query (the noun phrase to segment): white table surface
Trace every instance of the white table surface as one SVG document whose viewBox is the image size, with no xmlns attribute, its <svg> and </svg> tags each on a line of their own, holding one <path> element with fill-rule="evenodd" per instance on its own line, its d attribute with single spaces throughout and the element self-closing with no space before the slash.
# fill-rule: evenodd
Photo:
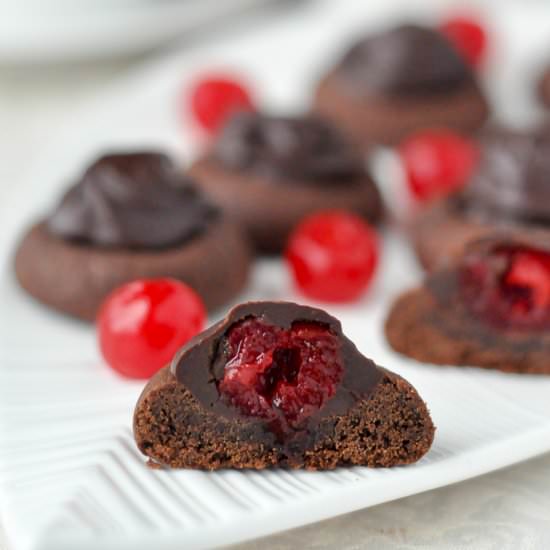
<svg viewBox="0 0 550 550">
<path fill-rule="evenodd" d="M 550 550 L 550 454 L 537 459 L 473 480 L 393 502 L 239 546 L 240 550 L 265 549 L 270 550 L 292 548 L 390 549 L 505 550 Z M 30 154 L 37 153 L 55 139 L 57 129 L 78 121 L 78 114 L 97 93 L 143 62 L 143 57 L 83 66 L 16 69 L 0 69 L 0 218 L 2 200 L 22 179 Z M 0 550 L 7 550 L 2 538 L 0 525 Z"/>
</svg>

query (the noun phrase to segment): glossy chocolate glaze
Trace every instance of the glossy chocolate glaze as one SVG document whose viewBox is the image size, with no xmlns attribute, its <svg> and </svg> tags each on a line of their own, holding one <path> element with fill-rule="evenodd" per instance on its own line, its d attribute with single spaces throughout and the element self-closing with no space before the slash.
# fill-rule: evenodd
<svg viewBox="0 0 550 550">
<path fill-rule="evenodd" d="M 378 95 L 400 97 L 421 96 L 451 92 L 473 82 L 473 77 L 470 69 L 447 39 L 436 30 L 411 24 L 406 24 L 369 36 L 353 45 L 337 67 L 336 72 L 348 86 L 352 93 L 359 96 L 369 93 Z"/>
<path fill-rule="evenodd" d="M 546 127 L 536 131 L 528 132 L 498 131 L 490 132 L 480 138 L 480 162 L 473 176 L 464 191 L 451 200 L 452 207 L 467 215 L 487 221 L 515 221 L 545 225 L 550 224 L 550 133 Z"/>
<path fill-rule="evenodd" d="M 148 152 L 109 154 L 98 159 L 87 169 L 78 183 L 68 190 L 48 220 L 48 228 L 51 233 L 65 239 L 107 247 L 140 248 L 161 248 L 180 244 L 203 232 L 218 214 L 217 210 L 205 200 L 197 188 L 186 178 L 180 174 L 166 155 Z"/>
<path fill-rule="evenodd" d="M 288 457 L 300 453 L 323 434 L 317 429 L 322 422 L 327 430 L 331 420 L 349 411 L 358 401 L 367 398 L 383 376 L 383 371 L 370 360 L 361 355 L 352 342 L 343 335 L 340 322 L 322 310 L 287 302 L 250 302 L 238 306 L 229 312 L 227 317 L 193 339 L 177 353 L 171 365 L 171 369 L 177 380 L 184 385 L 205 408 L 224 417 L 241 421 L 258 437 L 263 437 L 267 444 L 283 446 Z M 323 324 L 341 340 L 341 354 L 344 370 L 344 376 L 334 396 L 328 400 L 320 410 L 307 418 L 297 431 L 291 430 L 284 433 L 274 432 L 269 422 L 261 418 L 242 414 L 238 409 L 225 403 L 218 391 L 217 385 L 224 375 L 224 370 L 227 359 L 224 354 L 224 337 L 236 323 L 251 317 L 256 318 L 287 330 L 296 320 Z"/>
<path fill-rule="evenodd" d="M 317 185 L 346 184 L 354 183 L 365 177 L 362 156 L 331 124 L 315 117 L 294 118 L 269 116 L 256 113 L 243 112 L 233 116 L 224 128 L 213 150 L 213 157 L 227 167 L 233 169 L 252 172 L 266 178 L 269 182 L 294 183 Z"/>
</svg>

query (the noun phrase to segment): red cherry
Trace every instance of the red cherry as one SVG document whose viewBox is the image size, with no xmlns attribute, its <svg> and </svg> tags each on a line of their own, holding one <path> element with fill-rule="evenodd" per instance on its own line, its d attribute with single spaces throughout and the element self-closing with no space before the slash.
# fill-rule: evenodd
<svg viewBox="0 0 550 550">
<path fill-rule="evenodd" d="M 406 174 L 409 187 L 413 195 L 419 200 L 424 201 L 453 192 L 465 184 L 474 168 L 478 158 L 478 151 L 475 145 L 471 140 L 447 130 L 426 130 L 410 135 L 400 146 L 400 153 Z"/>
<path fill-rule="evenodd" d="M 327 211 L 312 215 L 301 222 L 291 235 L 286 252 L 286 258 L 290 265 L 297 285 L 305 295 L 318 300 L 330 302 L 346 302 L 355 300 L 366 290 L 372 278 L 378 259 L 378 242 L 376 232 L 358 216 L 342 211 Z"/>
<path fill-rule="evenodd" d="M 152 279 L 150 280 L 137 280 L 121 286 L 108 296 L 101 307 L 98 317 L 97 324 L 100 349 L 105 360 L 113 369 L 130 378 L 149 378 L 170 361 L 177 350 L 191 338 L 203 329 L 206 316 L 204 305 L 196 293 L 185 284 L 171 279 Z"/>
<path fill-rule="evenodd" d="M 203 78 L 194 84 L 191 93 L 191 109 L 196 120 L 208 133 L 215 133 L 222 127 L 228 116 L 237 111 L 254 109 L 254 105 L 250 95 L 243 83 L 221 76 L 212 76 Z"/>
<path fill-rule="evenodd" d="M 550 256 L 530 251 L 519 251 L 514 256 L 507 274 L 505 275 L 504 283 L 506 287 L 518 289 L 523 289 L 528 298 L 528 302 L 532 308 L 550 309 Z"/>
<path fill-rule="evenodd" d="M 544 251 L 521 246 L 503 246 L 482 255 L 474 255 L 466 259 L 461 272 L 461 288 L 465 304 L 475 314 L 498 326 L 531 329 L 538 329 L 549 326 L 550 320 L 550 254 Z"/>
<path fill-rule="evenodd" d="M 451 42 L 471 66 L 478 67 L 482 62 L 486 49 L 487 38 L 486 33 L 480 23 L 469 17 L 454 17 L 446 21 L 440 26 L 440 30 Z"/>
<path fill-rule="evenodd" d="M 262 417 L 269 420 L 281 432 L 300 425 L 303 421 L 316 412 L 335 394 L 344 372 L 340 354 L 340 340 L 326 326 L 310 322 L 296 321 L 286 330 L 256 318 L 250 318 L 236 324 L 229 330 L 223 347 L 230 356 L 224 368 L 224 376 L 218 386 L 222 399 L 240 410 L 243 414 Z"/>
</svg>

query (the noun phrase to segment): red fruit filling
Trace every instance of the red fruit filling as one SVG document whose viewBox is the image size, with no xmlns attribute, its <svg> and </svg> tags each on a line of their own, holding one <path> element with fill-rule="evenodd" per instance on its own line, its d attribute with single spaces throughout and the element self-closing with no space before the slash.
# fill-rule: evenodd
<svg viewBox="0 0 550 550">
<path fill-rule="evenodd" d="M 223 378 L 219 383 L 218 388 L 224 400 L 241 411 L 245 415 L 261 417 L 274 422 L 283 430 L 289 427 L 296 429 L 310 416 L 320 409 L 335 394 L 344 372 L 340 351 L 340 339 L 326 326 L 318 323 L 297 321 L 287 330 L 254 318 L 250 318 L 238 323 L 231 328 L 226 337 L 225 346 L 227 360 Z"/>
<path fill-rule="evenodd" d="M 475 314 L 501 326 L 513 328 L 525 328 L 532 329 L 550 326 L 550 254 L 533 248 L 514 246 L 496 247 L 489 255 L 482 257 L 473 257 L 468 260 L 462 270 L 461 285 L 463 296 L 467 305 Z"/>
</svg>

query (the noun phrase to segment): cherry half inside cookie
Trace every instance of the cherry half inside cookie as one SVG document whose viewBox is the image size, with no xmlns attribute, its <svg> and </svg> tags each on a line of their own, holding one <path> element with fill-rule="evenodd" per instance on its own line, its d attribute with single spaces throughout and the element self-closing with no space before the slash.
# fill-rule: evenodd
<svg viewBox="0 0 550 550">
<path fill-rule="evenodd" d="M 463 300 L 473 313 L 501 327 L 510 328 L 540 329 L 550 326 L 550 253 L 529 247 L 519 246 L 497 246 L 487 255 L 474 255 L 467 259 L 461 271 L 461 289 Z"/>
<path fill-rule="evenodd" d="M 294 322 L 288 330 L 254 318 L 249 318 L 234 325 L 226 335 L 225 348 L 226 363 L 223 377 L 218 386 L 222 399 L 239 410 L 243 415 L 260 417 L 273 422 L 279 430 L 298 429 L 305 420 L 320 409 L 335 394 L 344 372 L 340 351 L 341 342 L 326 325 L 312 322 Z"/>
</svg>

